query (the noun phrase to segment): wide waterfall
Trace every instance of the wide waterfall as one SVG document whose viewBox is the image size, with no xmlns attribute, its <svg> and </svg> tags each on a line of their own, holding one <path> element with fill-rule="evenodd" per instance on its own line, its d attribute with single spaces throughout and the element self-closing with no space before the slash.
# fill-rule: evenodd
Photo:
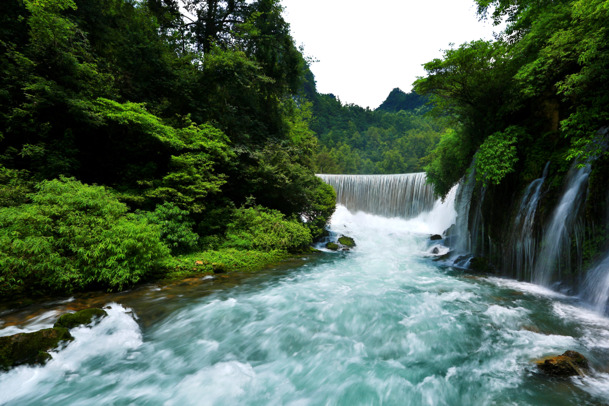
<svg viewBox="0 0 609 406">
<path fill-rule="evenodd" d="M 337 203 L 343 205 L 353 212 L 361 211 L 386 217 L 412 218 L 433 208 L 435 199 L 432 187 L 426 183 L 425 173 L 413 173 L 409 174 L 381 175 L 331 175 L 321 174 L 317 176 L 335 188 L 337 195 Z"/>
</svg>

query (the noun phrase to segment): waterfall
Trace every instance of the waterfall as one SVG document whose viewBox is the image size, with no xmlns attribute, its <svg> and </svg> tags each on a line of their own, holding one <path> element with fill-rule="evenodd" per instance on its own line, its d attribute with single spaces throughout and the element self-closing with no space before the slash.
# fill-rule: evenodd
<svg viewBox="0 0 609 406">
<path fill-rule="evenodd" d="M 529 279 L 533 270 L 537 245 L 534 233 L 535 217 L 543 185 L 547 176 L 549 165 L 549 161 L 545 167 L 542 176 L 529 184 L 520 202 L 518 212 L 513 222 L 507 248 L 508 254 L 504 256 L 503 269 L 508 270 L 519 279 Z"/>
<path fill-rule="evenodd" d="M 544 232 L 542 243 L 542 248 L 538 256 L 532 277 L 534 283 L 547 286 L 551 283 L 557 272 L 560 277 L 561 270 L 570 268 L 571 235 L 574 228 L 581 204 L 584 200 L 585 195 L 584 191 L 590 171 L 590 165 L 581 168 L 573 167 L 568 174 L 565 190 L 557 206 L 552 215 L 550 222 Z"/>
<path fill-rule="evenodd" d="M 583 286 L 581 297 L 593 305 L 597 312 L 604 313 L 608 310 L 609 302 L 609 254 L 608 252 L 604 259 L 599 262 L 598 265 L 588 271 Z"/>
<path fill-rule="evenodd" d="M 390 217 L 412 218 L 424 212 L 430 211 L 434 206 L 435 199 L 432 187 L 426 183 L 425 173 L 413 173 L 409 174 L 383 175 L 328 175 L 322 174 L 318 175 L 323 181 L 334 187 L 337 195 L 337 203 L 345 206 L 352 212 L 362 211 L 367 213 Z"/>
<path fill-rule="evenodd" d="M 450 245 L 455 247 L 457 252 L 469 252 L 471 248 L 471 239 L 469 229 L 469 215 L 475 184 L 475 168 L 474 170 L 475 160 L 469 168 L 468 175 L 460 181 L 455 200 L 455 209 L 457 213 L 455 226 L 450 235 Z"/>
</svg>

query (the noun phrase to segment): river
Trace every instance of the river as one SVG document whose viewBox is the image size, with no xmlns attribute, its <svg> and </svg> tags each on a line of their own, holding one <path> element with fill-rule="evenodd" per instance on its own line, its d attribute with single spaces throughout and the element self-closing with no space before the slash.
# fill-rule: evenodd
<svg viewBox="0 0 609 406">
<path fill-rule="evenodd" d="M 56 353 L 45 367 L 20 367 L 0 375 L 0 405 L 452 405 L 596 405 L 609 403 L 609 320 L 589 309 L 577 300 L 532 284 L 491 277 L 478 277 L 443 265 L 427 254 L 430 248 L 428 229 L 433 217 L 412 220 L 390 219 L 362 213 L 353 214 L 340 205 L 332 220 L 331 230 L 353 236 L 358 246 L 350 252 L 329 253 L 289 266 L 242 278 L 237 284 L 210 279 L 174 290 L 149 287 L 134 295 L 106 297 L 109 316 L 92 328 L 73 328 L 74 342 Z M 558 355 L 569 349 L 583 353 L 593 366 L 590 376 L 556 380 L 539 374 L 531 360 L 548 355 Z M 0 335 L 50 326 L 65 303 L 58 303 L 27 322 L 0 329 Z"/>
</svg>

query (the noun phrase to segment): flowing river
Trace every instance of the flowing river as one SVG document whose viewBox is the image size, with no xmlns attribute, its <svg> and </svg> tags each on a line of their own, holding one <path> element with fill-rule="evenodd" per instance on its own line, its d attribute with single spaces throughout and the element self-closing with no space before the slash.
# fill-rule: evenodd
<svg viewBox="0 0 609 406">
<path fill-rule="evenodd" d="M 350 212 L 340 205 L 332 220 L 331 230 L 354 237 L 358 246 L 350 252 L 327 253 L 286 269 L 269 270 L 232 284 L 212 279 L 175 291 L 147 288 L 137 299 L 118 296 L 109 304 L 109 316 L 92 328 L 73 328 L 74 341 L 55 355 L 45 367 L 20 367 L 0 375 L 0 405 L 437 405 L 600 405 L 609 403 L 609 319 L 587 309 L 577 300 L 531 284 L 496 278 L 479 278 L 437 263 L 426 253 L 430 248 L 429 235 L 419 232 L 435 232 L 432 215 L 409 221 Z M 531 360 L 548 355 L 558 355 L 569 349 L 584 353 L 593 369 L 587 377 L 556 379 L 539 374 Z M 0 330 L 0 335 L 49 326 L 58 315 L 52 307 L 35 319 Z"/>
</svg>

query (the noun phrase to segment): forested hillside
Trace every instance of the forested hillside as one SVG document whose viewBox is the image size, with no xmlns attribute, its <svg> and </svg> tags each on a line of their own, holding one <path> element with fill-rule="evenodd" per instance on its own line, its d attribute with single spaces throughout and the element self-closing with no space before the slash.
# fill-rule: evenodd
<svg viewBox="0 0 609 406">
<path fill-rule="evenodd" d="M 314 176 L 312 156 L 317 142 L 308 125 L 310 111 L 300 95 L 307 66 L 290 33 L 277 0 L 239 1 L 168 0 L 4 0 L 0 4 L 0 294 L 10 295 L 22 292 L 67 292 L 92 288 L 120 289 L 175 266 L 171 255 L 213 250 L 213 258 L 238 255 L 235 250 L 278 253 L 303 249 L 321 232 L 334 207 L 334 191 Z M 199 268 L 221 267 L 197 256 Z"/>
<path fill-rule="evenodd" d="M 379 174 L 420 172 L 426 162 L 425 158 L 435 148 L 445 127 L 443 119 L 424 114 L 430 109 L 426 105 L 427 99 L 415 93 L 406 94 L 396 87 L 378 109 L 372 110 L 351 104 L 344 104 L 333 95 L 312 93 L 308 95 L 312 102 L 313 118 L 311 122 L 311 128 L 317 135 L 319 142 L 319 149 L 315 158 L 316 169 L 318 173 Z"/>
</svg>

